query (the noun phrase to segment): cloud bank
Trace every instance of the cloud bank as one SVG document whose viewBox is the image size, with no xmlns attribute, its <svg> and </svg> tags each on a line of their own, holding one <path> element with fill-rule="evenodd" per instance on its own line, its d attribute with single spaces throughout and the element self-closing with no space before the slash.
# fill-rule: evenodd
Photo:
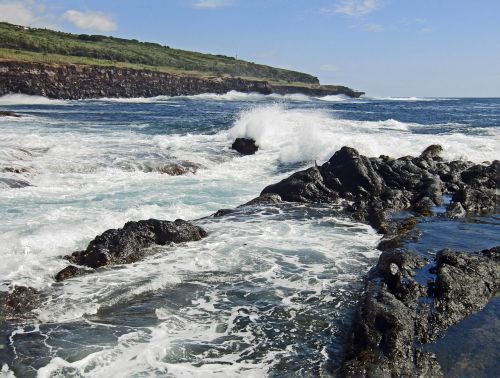
<svg viewBox="0 0 500 378">
<path fill-rule="evenodd" d="M 117 29 L 117 24 L 108 16 L 103 13 L 99 12 L 95 12 L 89 11 L 84 12 L 76 10 L 69 10 L 64 13 L 63 18 L 71 23 L 77 27 L 81 29 L 86 29 L 95 30 L 103 32 L 107 32 L 112 31 Z"/>
<path fill-rule="evenodd" d="M 226 7 L 232 5 L 232 1 L 230 0 L 199 0 L 192 5 L 194 8 L 207 9 L 212 9 Z"/>
</svg>

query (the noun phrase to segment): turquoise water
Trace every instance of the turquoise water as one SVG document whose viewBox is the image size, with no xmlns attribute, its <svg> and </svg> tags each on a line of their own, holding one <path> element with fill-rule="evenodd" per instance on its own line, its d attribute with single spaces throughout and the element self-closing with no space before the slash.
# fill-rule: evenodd
<svg viewBox="0 0 500 378">
<path fill-rule="evenodd" d="M 0 172 L 0 284 L 3 291 L 12 283 L 34 286 L 47 294 L 47 299 L 36 311 L 36 320 L 29 324 L 3 326 L 1 330 L 4 348 L 0 349 L 0 360 L 18 376 L 152 376 L 156 375 L 189 376 L 297 376 L 318 375 L 336 361 L 366 271 L 376 262 L 378 236 L 368 226 L 337 217 L 333 208 L 290 204 L 277 207 L 243 210 L 222 219 L 203 218 L 219 209 L 234 207 L 256 197 L 266 185 L 276 182 L 298 169 L 327 159 L 344 144 L 370 156 L 419 154 L 428 144 L 442 143 L 446 159 L 463 158 L 479 162 L 499 158 L 500 99 L 389 99 L 365 98 L 353 100 L 335 96 L 320 99 L 303 96 L 266 96 L 231 92 L 225 96 L 207 95 L 173 98 L 65 101 L 14 95 L 0 98 L 0 107 L 23 114 L 23 118 L 0 118 L 0 167 L 24 168 L 25 173 Z M 55 284 L 52 276 L 67 264 L 60 257 L 83 247 L 105 229 L 120 227 L 127 221 L 151 218 L 170 219 L 181 218 L 195 221 L 210 233 L 202 242 L 172 247 L 154 247 L 146 260 Z M 240 157 L 228 148 L 237 136 L 252 136 L 261 147 L 256 156 Z M 196 163 L 199 171 L 182 176 L 168 176 L 157 171 L 167 163 Z M 489 223 L 464 235 L 463 245 L 472 245 L 481 232 L 494 242 L 498 223 Z M 9 189 L 6 179 L 28 181 L 32 186 Z M 455 226 L 442 223 L 443 233 Z M 447 244 L 435 235 L 436 244 Z"/>
</svg>

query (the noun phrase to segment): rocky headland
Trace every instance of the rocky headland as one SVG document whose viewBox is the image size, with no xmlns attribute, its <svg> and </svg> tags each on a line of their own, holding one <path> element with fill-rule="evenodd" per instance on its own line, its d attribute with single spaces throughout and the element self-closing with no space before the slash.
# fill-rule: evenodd
<svg viewBox="0 0 500 378">
<path fill-rule="evenodd" d="M 277 94 L 300 93 L 316 96 L 337 95 L 343 95 L 351 97 L 359 97 L 364 94 L 343 86 L 322 86 L 318 84 L 302 85 L 275 85 L 263 80 L 252 80 L 228 76 L 192 76 L 185 74 L 176 74 L 157 71 L 125 68 L 71 64 L 53 64 L 0 60 L 0 96 L 12 93 L 43 96 L 50 98 L 65 99 L 84 99 L 108 97 L 123 98 L 192 95 L 207 93 L 223 94 L 233 90 L 246 93 Z"/>
</svg>

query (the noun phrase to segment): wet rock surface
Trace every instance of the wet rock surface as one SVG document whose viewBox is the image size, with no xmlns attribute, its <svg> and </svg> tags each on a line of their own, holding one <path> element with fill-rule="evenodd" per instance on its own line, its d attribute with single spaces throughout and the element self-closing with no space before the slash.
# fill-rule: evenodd
<svg viewBox="0 0 500 378">
<path fill-rule="evenodd" d="M 470 162 L 458 161 L 445 162 L 440 156 L 443 147 L 436 145 L 431 145 L 418 157 L 407 156 L 396 159 L 385 156 L 371 158 L 361 155 L 353 148 L 344 147 L 335 153 L 329 161 L 319 167 L 313 167 L 296 173 L 278 183 L 266 187 L 261 194 L 278 194 L 283 201 L 333 203 L 348 201 L 347 211 L 356 219 L 369 222 L 378 229 L 383 231 L 384 213 L 405 210 L 410 210 L 423 215 L 430 215 L 432 207 L 444 204 L 444 195 L 451 196 L 452 200 L 448 207 L 450 217 L 461 217 L 468 213 L 475 214 L 497 211 L 499 205 L 496 193 L 500 185 L 499 179 L 500 163 L 497 159 L 489 165 L 478 165 Z"/>
<path fill-rule="evenodd" d="M 23 188 L 31 185 L 28 181 L 19 179 L 5 178 L 0 177 L 0 187 L 5 186 L 3 187 L 14 188 Z"/>
<path fill-rule="evenodd" d="M 418 376 L 431 377 L 442 376 L 440 367 L 432 353 L 424 352 L 418 345 L 432 341 L 445 332 L 448 327 L 459 322 L 468 316 L 482 309 L 495 294 L 498 289 L 497 276 L 500 270 L 497 255 L 500 248 L 496 248 L 474 253 L 446 250 L 440 251 L 434 260 L 436 280 L 427 285 L 420 283 L 414 278 L 419 270 L 429 263 L 424 258 L 408 251 L 395 249 L 383 252 L 376 267 L 370 273 L 365 292 L 352 325 L 351 334 L 346 347 L 346 353 L 341 375 L 349 377 L 367 376 L 372 377 L 403 376 Z"/>
<path fill-rule="evenodd" d="M 146 253 L 145 249 L 153 245 L 164 245 L 172 243 L 179 243 L 200 240 L 208 234 L 200 227 L 194 225 L 186 221 L 178 219 L 173 222 L 153 219 L 134 222 L 132 221 L 126 223 L 123 228 L 107 230 L 90 242 L 86 250 L 75 252 L 67 258 L 71 263 L 95 269 L 104 266 L 119 264 L 131 263 L 142 259 Z M 69 267 L 65 268 L 55 276 L 58 281 L 71 277 L 77 274 L 81 274 L 81 270 L 76 267 Z"/>
<path fill-rule="evenodd" d="M 475 253 L 447 250 L 440 251 L 433 261 L 404 248 L 407 241 L 418 239 L 418 232 L 415 228 L 421 216 L 433 215 L 433 207 L 445 205 L 445 197 L 452 198 L 446 209 L 446 216 L 452 219 L 474 214 L 484 214 L 498 211 L 499 161 L 486 164 L 476 164 L 465 161 L 444 161 L 440 155 L 443 149 L 438 145 L 431 145 L 417 157 L 406 156 L 395 160 L 387 156 L 371 158 L 361 155 L 354 149 L 345 147 L 335 153 L 325 164 L 297 172 L 278 183 L 266 187 L 258 198 L 275 195 L 284 201 L 341 204 L 347 214 L 358 220 L 368 222 L 385 236 L 377 247 L 382 252 L 377 265 L 369 274 L 364 294 L 355 317 L 345 351 L 345 360 L 337 374 L 350 377 L 372 377 L 405 376 L 436 377 L 442 376 L 441 368 L 434 354 L 423 350 L 419 345 L 434 341 L 445 333 L 446 329 L 483 308 L 496 293 L 498 286 L 497 278 L 499 273 L 498 248 Z M 416 216 L 397 221 L 391 218 L 392 213 L 410 211 Z M 432 281 L 426 282 L 417 279 L 418 273 L 426 269 L 432 272 Z"/>
<path fill-rule="evenodd" d="M 27 317 L 32 310 L 40 303 L 40 292 L 34 288 L 23 286 L 13 286 L 3 297 L 1 300 L 1 312 L 5 319 L 18 319 Z"/>
<path fill-rule="evenodd" d="M 11 111 L 1 111 L 0 109 L 0 117 L 13 117 L 18 118 L 22 117 L 21 115 Z"/>
<path fill-rule="evenodd" d="M 237 151 L 238 152 L 243 155 L 252 155 L 256 153 L 258 149 L 258 147 L 254 139 L 246 138 L 236 138 L 231 147 L 232 149 Z"/>
</svg>

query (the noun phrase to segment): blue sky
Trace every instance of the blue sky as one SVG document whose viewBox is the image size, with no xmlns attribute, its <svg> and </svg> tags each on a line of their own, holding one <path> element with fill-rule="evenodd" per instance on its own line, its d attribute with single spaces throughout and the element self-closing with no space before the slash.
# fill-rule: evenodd
<svg viewBox="0 0 500 378">
<path fill-rule="evenodd" d="M 140 0 L 0 0 L 0 20 L 33 26 L 48 27 L 71 32 L 105 34 L 156 42 L 178 48 L 228 55 L 261 63 L 303 71 L 317 75 L 324 84 L 344 84 L 374 96 L 500 96 L 500 0 Z"/>
</svg>

